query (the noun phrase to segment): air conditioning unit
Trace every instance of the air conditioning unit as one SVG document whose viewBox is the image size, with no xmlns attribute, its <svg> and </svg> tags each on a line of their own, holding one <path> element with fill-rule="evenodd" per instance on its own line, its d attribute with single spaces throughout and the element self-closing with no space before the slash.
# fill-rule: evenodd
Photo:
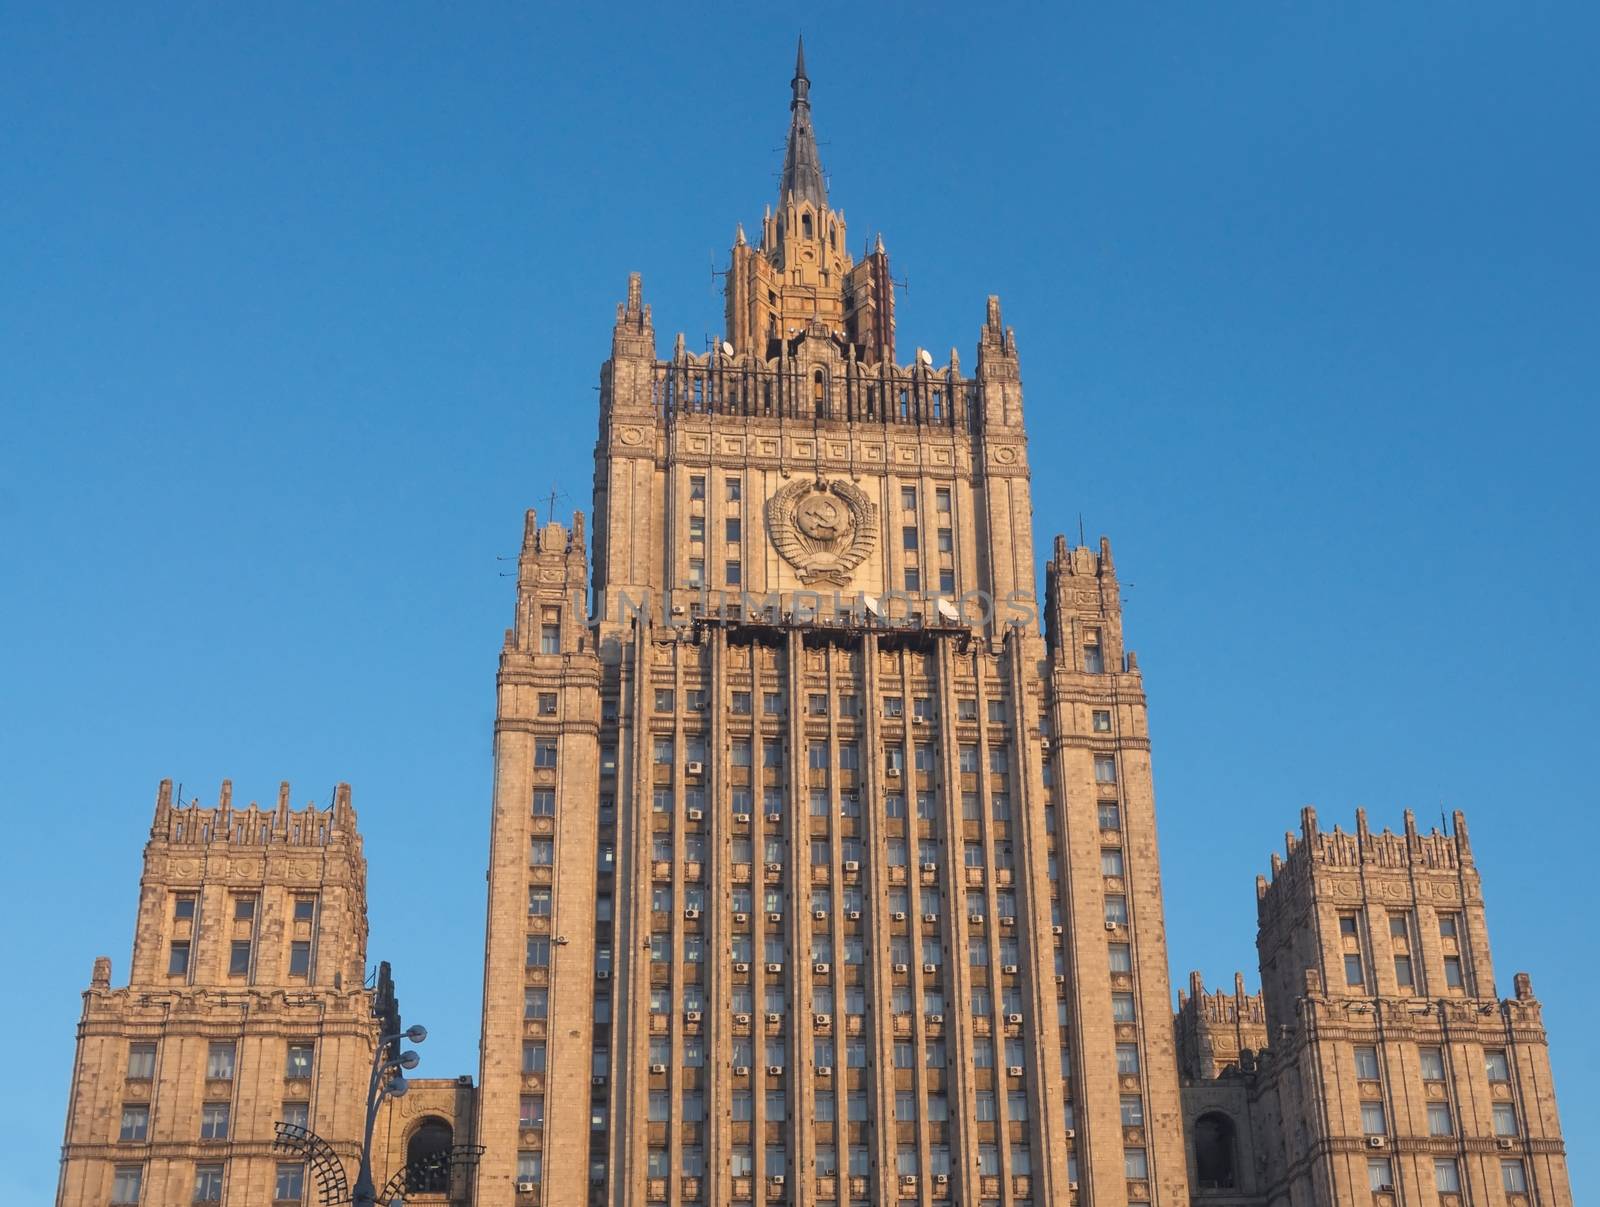
<svg viewBox="0 0 1600 1207">
<path fill-rule="evenodd" d="M 843 865 L 845 872 L 858 872 L 860 869 L 860 863 L 856 860 L 846 860 Z"/>
<path fill-rule="evenodd" d="M 704 814 L 704 810 L 697 808 L 692 808 L 687 810 L 687 818 L 691 821 L 698 821 L 703 820 Z"/>
<path fill-rule="evenodd" d="M 936 862 L 926 861 L 921 864 L 921 871 L 930 873 L 938 871 Z"/>
<path fill-rule="evenodd" d="M 1002 916 L 999 921 L 1001 926 L 1006 927 L 1014 927 L 1016 923 L 1016 918 L 1013 916 Z"/>
<path fill-rule="evenodd" d="M 907 917 L 905 911 L 894 911 L 892 915 L 892 919 L 897 922 L 904 922 Z"/>
<path fill-rule="evenodd" d="M 1076 1181 L 1068 1181 L 1068 1188 L 1069 1192 L 1077 1192 L 1079 1188 L 1079 1183 Z"/>
<path fill-rule="evenodd" d="M 750 813 L 737 813 L 732 817 L 735 823 L 741 825 L 750 825 L 751 817 Z"/>
<path fill-rule="evenodd" d="M 704 763 L 697 761 L 689 761 L 686 765 L 686 770 L 688 774 L 695 775 L 701 775 L 704 771 Z"/>
<path fill-rule="evenodd" d="M 969 917 L 969 924 L 974 925 L 983 925 L 985 921 L 985 916 L 981 914 L 971 914 Z"/>
<path fill-rule="evenodd" d="M 900 1186 L 905 1189 L 914 1189 L 917 1184 L 917 1178 L 913 1175 L 902 1175 L 899 1180 Z"/>
<path fill-rule="evenodd" d="M 940 1013 L 931 1013 L 926 1016 L 926 1023 L 933 1025 L 942 1025 L 944 1021 L 944 1016 Z"/>
<path fill-rule="evenodd" d="M 1021 1077 L 1024 1071 L 1023 1066 L 1012 1065 L 1007 1067 L 1007 1075 L 1013 1077 Z"/>
<path fill-rule="evenodd" d="M 902 773 L 898 767 L 891 766 L 886 769 L 885 774 L 886 778 L 893 779 L 899 779 Z"/>
<path fill-rule="evenodd" d="M 537 1187 L 537 1183 L 531 1178 L 517 1179 L 516 1186 L 517 1193 L 528 1194 L 533 1193 Z"/>
<path fill-rule="evenodd" d="M 684 910 L 684 916 L 686 919 L 693 920 L 699 919 L 701 915 L 701 910 L 694 907 L 689 907 Z"/>
<path fill-rule="evenodd" d="M 596 973 L 596 978 L 599 980 L 609 980 L 609 969 L 599 969 Z"/>
<path fill-rule="evenodd" d="M 814 1023 L 820 1027 L 828 1027 L 832 1025 L 832 1015 L 827 1013 L 818 1013 L 814 1015 Z"/>
<path fill-rule="evenodd" d="M 748 1013 L 738 1013 L 734 1015 L 734 1022 L 738 1025 L 749 1025 L 751 1021 L 751 1015 Z"/>
<path fill-rule="evenodd" d="M 767 872 L 772 873 L 781 873 L 782 869 L 782 864 L 778 862 L 768 862 L 765 866 Z"/>
<path fill-rule="evenodd" d="M 782 962 L 768 962 L 765 966 L 766 973 L 782 973 Z"/>
<path fill-rule="evenodd" d="M 687 611 L 686 607 L 682 604 L 673 604 L 671 607 L 671 614 L 676 615 L 684 615 Z"/>
<path fill-rule="evenodd" d="M 1063 934 L 1063 927 L 1060 925 L 1052 925 L 1051 930 L 1051 934 L 1055 936 L 1059 936 Z"/>
<path fill-rule="evenodd" d="M 903 974 L 908 972 L 908 964 L 901 962 L 896 962 L 893 966 L 893 971 L 896 973 Z"/>
<path fill-rule="evenodd" d="M 1067 1140 L 1074 1140 L 1076 1136 L 1075 1128 L 1068 1128 L 1065 1132 L 1065 1136 Z"/>
<path fill-rule="evenodd" d="M 778 812 L 768 812 L 765 816 L 766 823 L 775 825 L 780 824 L 782 819 L 782 814 Z"/>
<path fill-rule="evenodd" d="M 929 962 L 924 962 L 922 966 L 922 971 L 926 974 L 934 974 L 938 971 L 938 967 L 936 964 Z"/>
<path fill-rule="evenodd" d="M 1057 985 L 1063 985 L 1065 982 L 1065 978 L 1064 974 L 1058 974 L 1060 973 L 1054 975 L 1054 983 Z"/>
<path fill-rule="evenodd" d="M 769 922 L 773 923 L 777 923 L 781 922 L 782 918 L 781 912 L 775 911 L 769 911 L 767 917 Z M 769 865 L 769 870 L 772 870 L 776 865 Z"/>
<path fill-rule="evenodd" d="M 783 1066 L 779 1065 L 769 1065 L 766 1069 L 768 1076 L 778 1076 L 783 1074 Z"/>
<path fill-rule="evenodd" d="M 827 919 L 827 911 L 819 909 L 815 909 L 812 914 L 814 920 L 823 921 Z"/>
<path fill-rule="evenodd" d="M 1514 1146 L 1514 1141 L 1509 1138 L 1502 1137 L 1497 1139 L 1497 1148 L 1504 1150 L 1511 1150 Z"/>
<path fill-rule="evenodd" d="M 781 1013 L 777 1012 L 766 1012 L 765 1019 L 768 1024 L 777 1024 L 781 1022 Z"/>
<path fill-rule="evenodd" d="M 685 1012 L 685 1020 L 690 1023 L 699 1023 L 702 1018 L 702 1012 L 698 1010 L 689 1010 Z"/>
<path fill-rule="evenodd" d="M 746 973 L 750 971 L 750 964 L 746 961 L 739 961 L 734 963 L 734 971 L 737 973 Z"/>
<path fill-rule="evenodd" d="M 831 1066 L 817 1066 L 816 1071 L 817 1076 L 822 1077 L 831 1077 L 833 1070 Z"/>
<path fill-rule="evenodd" d="M 831 964 L 824 962 L 819 962 L 814 965 L 814 973 L 821 975 L 825 975 L 831 973 Z"/>
<path fill-rule="evenodd" d="M 938 920 L 938 915 L 930 912 L 922 914 L 922 918 L 925 923 L 936 923 Z"/>
<path fill-rule="evenodd" d="M 779 1174 L 777 1175 L 773 1175 L 770 1179 L 771 1184 L 780 1186 L 785 1184 L 785 1175 Z"/>
<path fill-rule="evenodd" d="M 591 1079 L 593 1085 L 602 1086 L 606 1083 L 606 1077 L 602 1074 L 596 1074 Z"/>
<path fill-rule="evenodd" d="M 1016 975 L 1018 972 L 1018 966 L 1014 964 L 1007 964 L 1002 966 L 1002 973 L 1008 975 Z"/>
<path fill-rule="evenodd" d="M 930 718 L 922 715 L 915 715 L 913 718 L 913 724 L 920 725 L 926 725 L 930 723 Z"/>
<path fill-rule="evenodd" d="M 654 1063 L 649 1066 L 650 1073 L 655 1074 L 665 1074 L 667 1070 L 666 1063 Z"/>
<path fill-rule="evenodd" d="M 1021 1013 L 1008 1013 L 1006 1016 L 1006 1023 L 1014 1025 L 1020 1025 L 1023 1021 Z"/>
<path fill-rule="evenodd" d="M 861 911 L 857 910 L 849 910 L 846 915 L 847 920 L 852 921 L 859 921 L 861 917 Z"/>
<path fill-rule="evenodd" d="M 941 1173 L 934 1176 L 934 1180 L 937 1185 L 947 1185 L 949 1181 L 949 1175 Z"/>
<path fill-rule="evenodd" d="M 555 701 L 549 701 L 542 704 L 540 711 L 542 715 L 557 715 L 557 706 Z"/>
<path fill-rule="evenodd" d="M 734 915 L 734 921 L 741 924 L 749 922 L 748 914 L 744 912 L 736 912 Z"/>
<path fill-rule="evenodd" d="M 1109 920 L 1105 922 L 1105 929 L 1108 931 L 1116 931 L 1118 924 L 1115 922 Z"/>
<path fill-rule="evenodd" d="M 1369 1148 L 1376 1149 L 1386 1148 L 1387 1142 L 1385 1137 L 1375 1135 L 1367 1137 L 1366 1143 Z"/>
</svg>

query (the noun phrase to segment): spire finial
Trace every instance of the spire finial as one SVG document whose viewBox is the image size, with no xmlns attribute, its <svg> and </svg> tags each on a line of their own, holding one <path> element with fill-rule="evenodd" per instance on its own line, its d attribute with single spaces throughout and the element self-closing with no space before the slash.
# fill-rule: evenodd
<svg viewBox="0 0 1600 1207">
<path fill-rule="evenodd" d="M 780 189 L 780 207 L 792 196 L 795 202 L 809 202 L 818 208 L 827 204 L 826 190 L 815 137 L 811 122 L 809 100 L 809 81 L 805 67 L 802 37 L 797 46 L 795 74 L 791 81 L 792 94 L 791 107 L 792 114 Z"/>
</svg>

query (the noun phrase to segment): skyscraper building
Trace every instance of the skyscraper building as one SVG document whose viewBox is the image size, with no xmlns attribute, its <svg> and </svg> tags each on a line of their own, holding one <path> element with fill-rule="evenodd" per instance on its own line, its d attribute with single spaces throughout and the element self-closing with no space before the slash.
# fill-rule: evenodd
<svg viewBox="0 0 1600 1207">
<path fill-rule="evenodd" d="M 819 160 L 803 54 L 796 63 L 781 185 L 753 244 L 737 234 L 726 279 L 726 341 L 695 354 L 680 335 L 663 359 L 638 277 L 631 279 L 601 376 L 591 585 L 584 523 L 526 522 L 515 617 L 500 662 L 480 1101 L 481 1193 L 494 1202 L 515 1182 L 553 1202 L 636 1204 L 1064 1203 L 1073 1187 L 1093 1180 L 1101 1201 L 1183 1202 L 1187 1196 L 1143 684 L 1127 649 L 1112 550 L 1055 543 L 1043 594 L 1037 584 L 1018 342 L 989 298 L 971 371 L 920 350 L 898 361 L 893 286 L 881 238 L 855 259 Z"/>
</svg>

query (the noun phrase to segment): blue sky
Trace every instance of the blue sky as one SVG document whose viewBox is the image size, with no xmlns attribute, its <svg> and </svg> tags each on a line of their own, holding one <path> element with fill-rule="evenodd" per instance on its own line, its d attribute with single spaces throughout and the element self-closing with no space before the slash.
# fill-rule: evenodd
<svg viewBox="0 0 1600 1207">
<path fill-rule="evenodd" d="M 50 1200 L 81 991 L 99 952 L 125 977 L 142 844 L 162 776 L 211 803 L 225 775 L 241 800 L 270 800 L 284 777 L 301 804 L 351 780 L 371 862 L 372 957 L 394 960 L 407 1014 L 431 1027 L 422 1073 L 475 1072 L 493 681 L 523 509 L 557 485 L 564 509 L 588 506 L 597 371 L 629 270 L 641 270 L 664 350 L 679 329 L 697 349 L 722 326 L 710 273 L 774 194 L 796 20 L 749 7 L 283 6 L 11 6 L 0 24 L 0 603 L 0 748 L 14 821 L 0 868 L 7 968 L 27 987 L 0 1004 L 13 1041 L 4 1123 L 14 1156 L 0 1172 L 0 1200 Z M 987 293 L 999 292 L 1021 347 L 1041 555 L 1055 530 L 1111 535 L 1150 695 L 1173 968 L 1220 984 L 1253 965 L 1253 879 L 1306 802 L 1331 826 L 1366 804 L 1376 825 L 1464 808 L 1483 870 L 1501 992 L 1526 968 L 1546 1007 L 1578 1201 L 1600 1197 L 1600 1035 L 1585 1021 L 1595 996 L 1593 758 L 1599 661 L 1593 636 L 1597 317 L 1595 9 L 1587 5 L 807 6 L 804 25 L 822 155 L 856 247 L 880 229 L 901 278 L 900 345 L 973 351 Z"/>
</svg>

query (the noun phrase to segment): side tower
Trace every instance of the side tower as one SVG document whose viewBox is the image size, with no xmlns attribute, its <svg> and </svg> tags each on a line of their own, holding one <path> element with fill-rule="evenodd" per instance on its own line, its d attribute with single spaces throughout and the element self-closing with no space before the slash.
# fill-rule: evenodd
<svg viewBox="0 0 1600 1207">
<path fill-rule="evenodd" d="M 228 781 L 215 809 L 174 805 L 171 781 L 162 782 L 145 854 L 129 984 L 113 990 L 109 958 L 98 957 L 79 1026 L 57 1207 L 121 1204 L 302 1202 L 307 1191 L 307 1168 L 272 1148 L 276 1121 L 295 1122 L 325 1137 L 353 1169 L 362 1131 L 367 1072 L 374 1047 L 369 995 L 363 988 L 366 941 L 365 863 L 348 785 L 338 785 L 330 808 L 291 809 L 288 784 L 281 786 L 276 808 L 233 808 Z"/>
<path fill-rule="evenodd" d="M 1408 810 L 1402 834 L 1371 832 L 1361 810 L 1354 833 L 1320 831 L 1314 810 L 1307 808 L 1283 858 L 1274 856 L 1271 879 L 1258 878 L 1259 948 L 1270 1050 L 1258 1096 L 1258 1130 L 1282 1138 L 1271 1156 L 1275 1189 L 1307 1204 L 1422 1202 L 1567 1205 L 1572 1200 L 1541 1013 L 1527 974 L 1516 973 L 1512 997 L 1498 1000 L 1480 882 L 1462 813 L 1454 814 L 1452 833 L 1420 833 Z"/>
<path fill-rule="evenodd" d="M 989 298 L 971 372 L 920 349 L 899 365 L 888 258 L 880 239 L 855 261 L 820 167 L 803 56 L 791 81 L 790 126 L 780 192 L 753 245 L 736 233 L 727 285 L 727 333 L 697 353 L 679 335 L 661 360 L 639 277 L 630 278 L 601 375 L 591 622 L 580 623 L 583 531 L 529 523 L 514 628 L 501 659 L 480 1124 L 483 1203 L 605 1207 L 901 1207 L 1186 1204 L 1144 695 L 1136 661 L 1122 650 L 1121 608 L 1109 549 L 1055 549 L 1047 640 L 1040 624 L 1018 342 Z"/>
</svg>

